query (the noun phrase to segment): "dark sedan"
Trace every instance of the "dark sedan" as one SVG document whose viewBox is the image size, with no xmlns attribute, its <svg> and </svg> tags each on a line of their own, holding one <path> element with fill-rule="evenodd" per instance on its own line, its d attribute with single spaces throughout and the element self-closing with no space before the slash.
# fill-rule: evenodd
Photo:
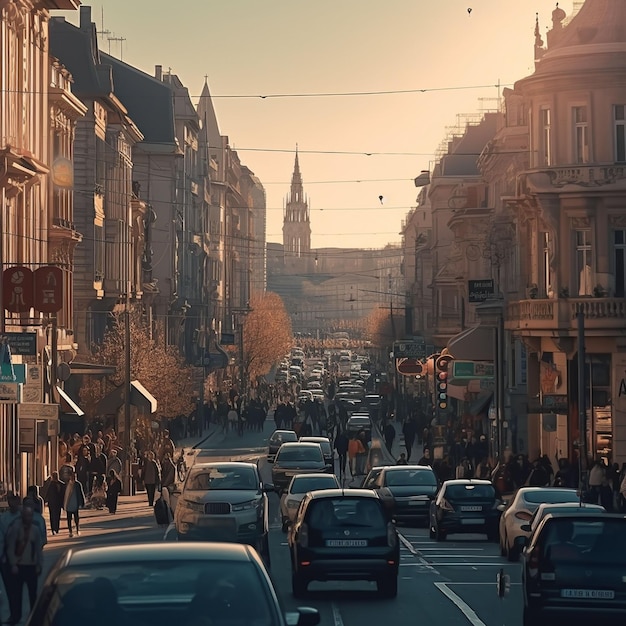
<svg viewBox="0 0 626 626">
<path fill-rule="evenodd" d="M 444 482 L 435 499 L 430 506 L 430 537 L 439 541 L 444 541 L 449 533 L 485 533 L 490 541 L 496 540 L 498 536 L 498 528 L 500 513 L 498 507 L 501 503 L 500 497 L 490 481 L 475 479 L 457 479 Z"/>
<path fill-rule="evenodd" d="M 272 477 L 275 490 L 281 494 L 288 486 L 292 478 L 297 474 L 316 473 L 333 473 L 332 467 L 327 464 L 324 458 L 321 447 L 318 443 L 289 442 L 282 445 L 277 454 L 272 469 Z"/>
<path fill-rule="evenodd" d="M 285 626 L 296 623 L 300 626 L 314 626 L 319 623 L 319 613 L 314 609 L 301 607 L 293 618 L 284 614 L 269 576 L 257 553 L 249 546 L 219 543 L 164 543 L 109 545 L 94 547 L 70 548 L 50 570 L 28 621 L 27 626 L 86 624 L 90 626 L 129 626 L 139 624 L 158 626 L 205 624 L 216 626 Z"/>
<path fill-rule="evenodd" d="M 411 465 L 403 466 L 385 466 L 372 468 L 363 482 L 363 488 L 374 489 L 378 491 L 381 498 L 391 502 L 395 519 L 398 521 L 419 519 L 424 521 L 428 521 L 430 504 L 437 492 L 438 484 L 436 476 L 431 468 L 427 466 Z"/>
<path fill-rule="evenodd" d="M 563 513 L 545 516 L 529 540 L 522 536 L 515 541 L 527 544 L 523 551 L 522 587 L 524 600 L 523 626 L 542 626 L 571 623 L 572 619 L 588 624 L 594 621 L 604 624 L 624 624 L 626 620 L 626 517 L 621 515 L 599 514 Z"/>
<path fill-rule="evenodd" d="M 268 441 L 268 453 L 267 458 L 268 462 L 272 463 L 281 445 L 286 442 L 294 442 L 298 441 L 298 436 L 294 430 L 280 430 L 280 429 L 273 432 Z"/>
</svg>

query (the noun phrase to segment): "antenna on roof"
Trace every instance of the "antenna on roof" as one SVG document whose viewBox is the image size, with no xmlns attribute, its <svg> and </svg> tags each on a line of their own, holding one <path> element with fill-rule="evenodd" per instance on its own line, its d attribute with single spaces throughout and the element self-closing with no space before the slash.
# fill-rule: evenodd
<svg viewBox="0 0 626 626">
<path fill-rule="evenodd" d="M 111 52 L 111 41 L 115 41 L 120 43 L 120 60 L 123 60 L 123 42 L 127 40 L 126 39 L 122 37 L 108 37 L 109 47 L 109 55 Z"/>
<path fill-rule="evenodd" d="M 104 28 L 104 7 L 102 7 L 101 10 L 101 30 L 97 31 L 96 30 L 96 34 L 102 36 L 111 34 L 110 30 Z"/>
</svg>

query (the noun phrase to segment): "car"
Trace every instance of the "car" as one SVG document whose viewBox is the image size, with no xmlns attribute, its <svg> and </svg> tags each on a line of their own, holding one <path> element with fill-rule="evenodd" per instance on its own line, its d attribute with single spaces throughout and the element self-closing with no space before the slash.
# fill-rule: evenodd
<svg viewBox="0 0 626 626">
<path fill-rule="evenodd" d="M 581 502 L 583 503 L 541 503 L 527 524 L 524 524 L 520 527 L 525 536 L 530 536 L 536 529 L 543 518 L 549 514 L 556 515 L 574 513 L 583 515 L 588 514 L 595 514 L 607 511 L 602 505 L 592 504 Z"/>
<path fill-rule="evenodd" d="M 438 487 L 437 477 L 431 467 L 415 465 L 373 467 L 369 472 L 362 483 L 363 488 L 378 490 L 381 498 L 390 500 L 392 504 L 393 515 L 397 521 L 428 520 L 430 504 L 436 494 Z"/>
<path fill-rule="evenodd" d="M 213 626 L 245 626 L 251 624 L 282 626 L 295 623 L 299 626 L 316 626 L 320 620 L 318 611 L 304 607 L 297 609 L 296 615 L 284 613 L 268 573 L 255 550 L 248 546 L 225 543 L 193 542 L 132 543 L 87 547 L 70 547 L 49 571 L 26 624 L 32 626 L 84 623 L 92 626 L 149 624 L 153 626 L 164 626 L 174 623 L 184 626 L 209 623 Z"/>
<path fill-rule="evenodd" d="M 580 501 L 579 495 L 575 489 L 558 487 L 521 487 L 513 495 L 506 505 L 501 505 L 501 516 L 499 524 L 499 537 L 501 554 L 513 562 L 518 560 L 519 552 L 515 545 L 515 537 L 522 535 L 521 526 L 528 523 L 535 511 L 541 503 L 575 503 Z"/>
<path fill-rule="evenodd" d="M 399 538 L 389 510 L 375 491 L 362 489 L 329 489 L 306 493 L 295 518 L 287 533 L 292 567 L 292 592 L 295 598 L 302 597 L 311 581 L 333 581 L 360 580 L 375 581 L 379 592 L 383 597 L 391 598 L 396 597 L 400 555 L 399 550 Z"/>
<path fill-rule="evenodd" d="M 318 443 L 287 442 L 281 446 L 272 466 L 272 478 L 275 489 L 280 494 L 286 490 L 291 480 L 296 474 L 313 473 L 332 473 L 332 467 L 326 463 L 321 447 Z"/>
<path fill-rule="evenodd" d="M 277 452 L 281 445 L 286 442 L 294 442 L 298 441 L 298 436 L 296 432 L 292 430 L 287 430 L 277 429 L 270 435 L 268 442 L 268 451 L 267 458 L 268 462 L 273 463 Z"/>
<path fill-rule="evenodd" d="M 340 484 L 335 474 L 315 473 L 313 474 L 298 474 L 292 478 L 288 488 L 281 497 L 280 502 L 280 508 L 283 533 L 287 531 L 288 524 L 293 522 L 298 508 L 305 494 L 311 491 L 315 491 L 320 489 L 339 488 Z"/>
<path fill-rule="evenodd" d="M 301 442 L 308 442 L 317 443 L 321 446 L 324 457 L 326 463 L 332 466 L 334 463 L 334 453 L 332 448 L 331 443 L 328 437 L 318 436 L 303 436 L 298 440 Z"/>
<path fill-rule="evenodd" d="M 626 516 L 606 513 L 586 514 L 575 513 L 547 514 L 529 539 L 522 536 L 518 541 L 525 544 L 522 555 L 523 626 L 546 626 L 550 624 L 571 623 L 572 618 L 586 624 L 596 620 L 606 623 L 626 623 L 626 587 L 623 582 L 626 569 Z"/>
<path fill-rule="evenodd" d="M 179 540 L 230 541 L 253 545 L 269 565 L 269 541 L 268 502 L 267 493 L 274 491 L 273 485 L 262 483 L 256 464 L 244 462 L 210 462 L 193 464 L 183 484 L 176 508 L 174 519 Z"/>
<path fill-rule="evenodd" d="M 491 481 L 478 479 L 453 479 L 444 482 L 438 492 L 436 498 L 430 503 L 430 537 L 439 541 L 444 541 L 450 533 L 485 533 L 490 541 L 498 538 L 498 525 L 500 514 L 498 507 L 502 502 Z"/>
</svg>

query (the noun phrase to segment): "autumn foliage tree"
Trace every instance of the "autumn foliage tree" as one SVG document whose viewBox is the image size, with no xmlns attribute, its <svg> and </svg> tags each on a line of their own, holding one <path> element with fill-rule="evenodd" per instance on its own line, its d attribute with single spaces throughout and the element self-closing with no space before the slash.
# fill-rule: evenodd
<svg viewBox="0 0 626 626">
<path fill-rule="evenodd" d="M 138 380 L 158 401 L 158 415 L 168 418 L 190 413 L 194 406 L 191 368 L 186 365 L 176 346 L 168 346 L 151 335 L 149 326 L 139 311 L 132 310 L 129 315 L 130 325 L 130 362 L 131 380 Z M 102 344 L 94 346 L 93 362 L 115 367 L 115 373 L 103 380 L 88 379 L 81 388 L 81 400 L 89 411 L 93 414 L 97 403 L 107 394 L 124 383 L 126 356 L 125 346 L 126 328 L 126 315 L 122 313 L 112 313 L 112 323 L 106 332 Z"/>
<path fill-rule="evenodd" d="M 399 339 L 403 336 L 404 330 L 404 316 L 399 314 L 394 314 L 392 319 L 390 309 L 381 307 L 373 310 L 366 319 L 366 335 L 375 347 L 382 349 L 391 346 L 395 340 Z"/>
<path fill-rule="evenodd" d="M 291 322 L 282 300 L 278 294 L 271 292 L 258 292 L 252 295 L 250 302 L 251 312 L 246 316 L 243 329 L 244 348 L 243 363 L 246 379 L 251 381 L 268 373 L 271 369 L 291 348 L 293 341 Z"/>
</svg>

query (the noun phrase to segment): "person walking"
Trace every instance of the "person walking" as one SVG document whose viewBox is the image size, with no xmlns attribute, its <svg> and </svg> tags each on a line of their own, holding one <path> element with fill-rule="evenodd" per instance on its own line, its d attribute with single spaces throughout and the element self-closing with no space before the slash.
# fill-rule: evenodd
<svg viewBox="0 0 626 626">
<path fill-rule="evenodd" d="M 17 494 L 11 492 L 7 494 L 7 501 L 9 508 L 0 517 L 0 546 L 1 564 L 0 571 L 4 585 L 7 597 L 11 597 L 13 593 L 13 585 L 15 580 L 11 573 L 11 568 L 7 558 L 7 552 L 6 548 L 7 542 L 7 537 L 10 529 L 16 521 L 20 519 L 21 515 L 21 500 Z M 9 617 L 8 623 L 18 623 L 12 614 Z"/>
<path fill-rule="evenodd" d="M 154 499 L 157 486 L 160 481 L 160 468 L 152 451 L 148 451 L 146 454 L 146 458 L 143 467 L 143 481 L 146 489 L 149 507 L 152 507 L 154 503 Z"/>
<path fill-rule="evenodd" d="M 77 535 L 80 535 L 79 518 L 79 511 L 85 504 L 85 494 L 82 484 L 76 480 L 76 474 L 72 473 L 69 480 L 66 485 L 63 502 L 63 508 L 65 509 L 69 536 L 73 537 L 72 521 L 73 519 Z"/>
<path fill-rule="evenodd" d="M 106 475 L 109 476 L 112 469 L 118 477 L 122 477 L 123 468 L 121 460 L 118 455 L 117 449 L 111 449 L 106 464 Z"/>
<path fill-rule="evenodd" d="M 118 501 L 119 496 L 122 490 L 122 484 L 118 476 L 114 470 L 110 470 L 107 478 L 106 505 L 110 514 L 115 514 L 117 509 Z"/>
<path fill-rule="evenodd" d="M 335 438 L 334 445 L 335 450 L 337 451 L 339 463 L 339 476 L 341 481 L 345 476 L 346 462 L 349 445 L 349 441 L 344 430 L 339 430 L 338 426 L 338 432 Z"/>
<path fill-rule="evenodd" d="M 161 489 L 167 489 L 171 495 L 172 491 L 173 493 L 176 477 L 176 467 L 169 453 L 166 453 L 161 464 Z"/>
<path fill-rule="evenodd" d="M 60 527 L 60 521 L 65 489 L 65 483 L 61 482 L 57 471 L 53 471 L 51 475 L 51 479 L 47 486 L 45 500 L 49 510 L 50 526 L 52 534 L 55 535 L 59 533 Z"/>
<path fill-rule="evenodd" d="M 415 440 L 417 427 L 415 421 L 412 419 L 408 419 L 404 421 L 402 432 L 403 432 L 406 451 L 406 456 L 408 462 L 410 460 L 412 448 Z"/>
<path fill-rule="evenodd" d="M 10 613 L 9 624 L 15 625 L 21 621 L 22 613 L 22 596 L 24 583 L 27 586 L 30 608 L 34 606 L 37 595 L 37 581 L 42 569 L 43 544 L 40 531 L 33 522 L 34 509 L 30 506 L 23 506 L 20 520 L 12 524 L 7 535 L 6 546 L 6 554 L 12 580 L 8 594 Z"/>
<path fill-rule="evenodd" d="M 392 452 L 392 448 L 394 440 L 395 440 L 396 432 L 393 424 L 389 421 L 384 428 L 383 434 L 385 441 L 385 445 L 390 453 Z"/>
</svg>

